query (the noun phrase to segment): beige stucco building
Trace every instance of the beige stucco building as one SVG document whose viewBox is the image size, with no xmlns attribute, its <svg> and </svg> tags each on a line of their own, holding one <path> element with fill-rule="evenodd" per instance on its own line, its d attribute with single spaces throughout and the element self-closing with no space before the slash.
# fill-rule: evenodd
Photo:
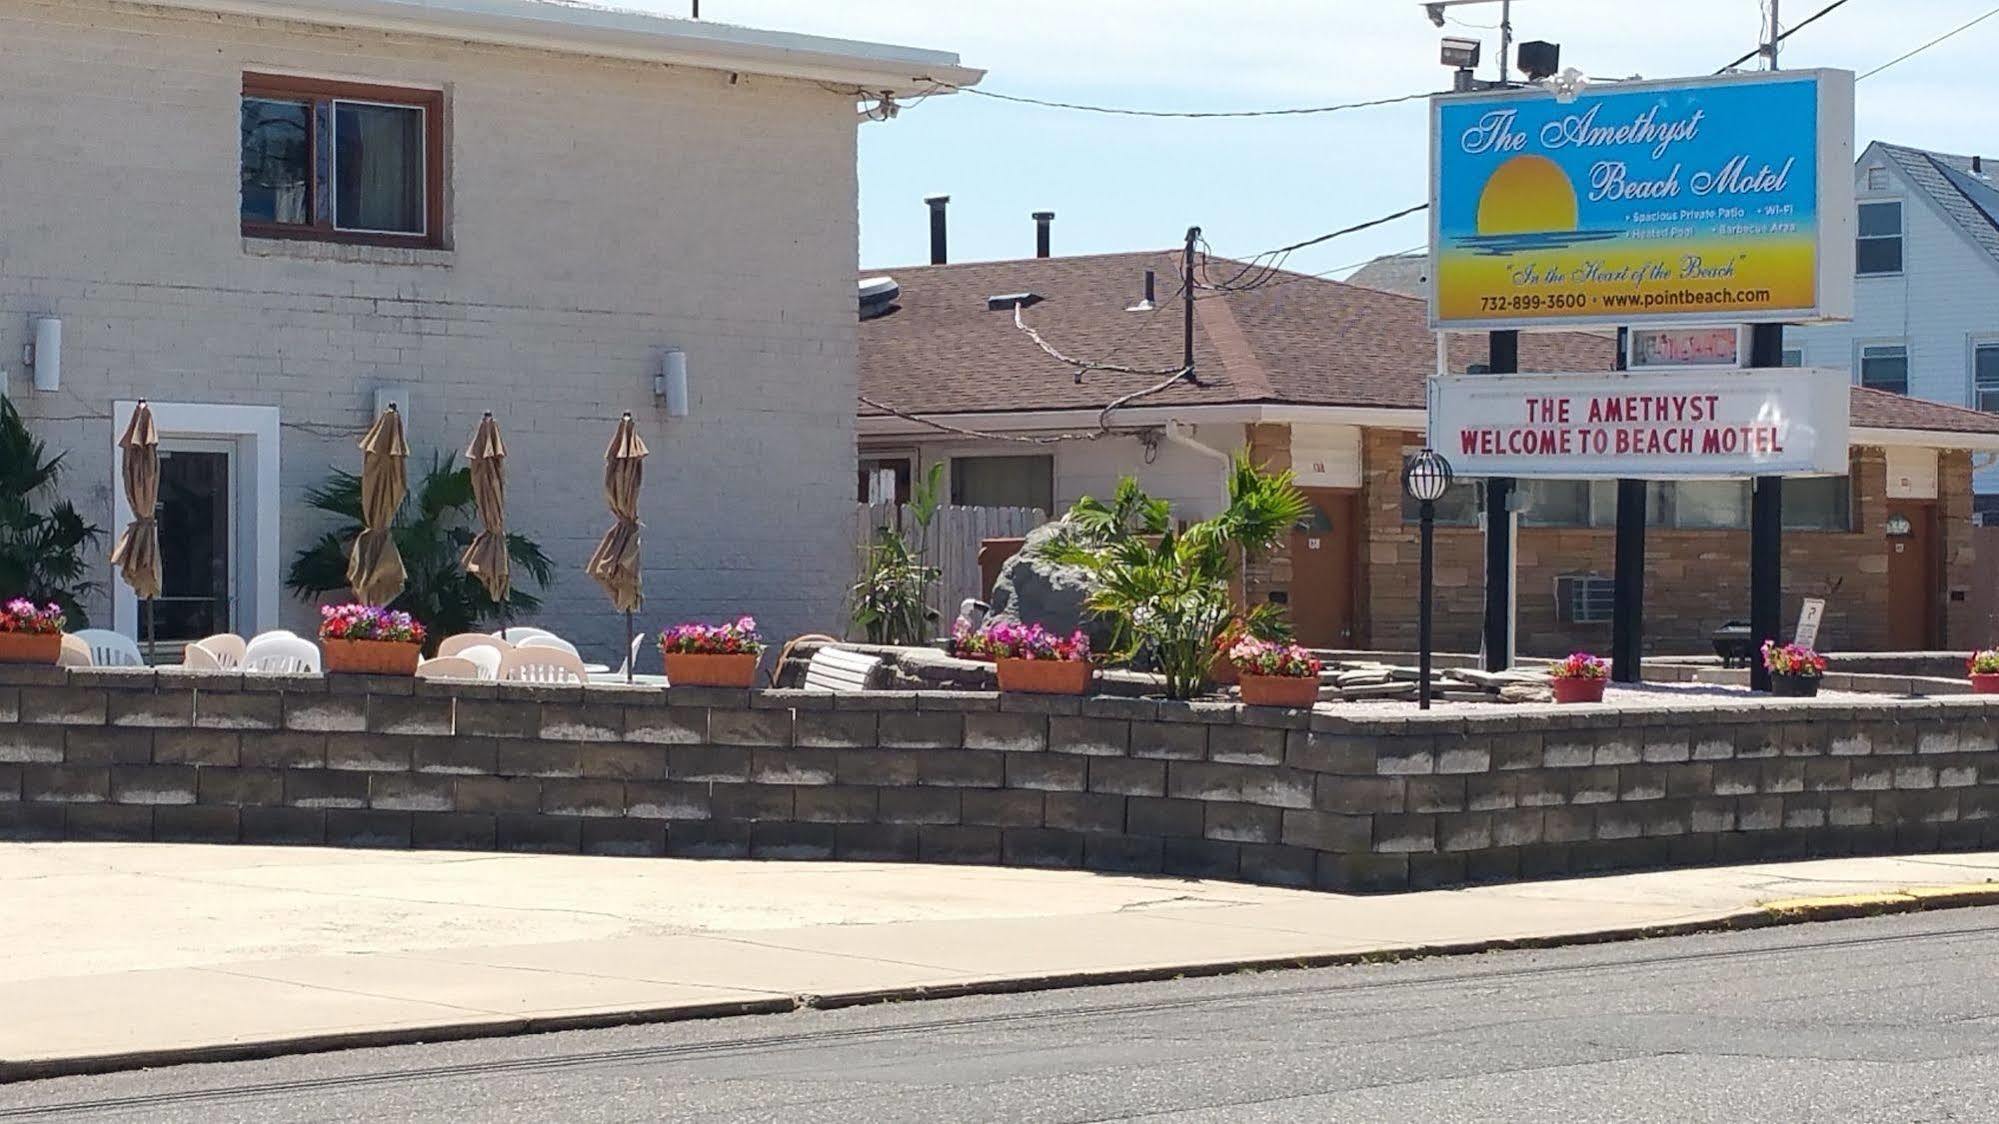
<svg viewBox="0 0 1999 1124">
<path fill-rule="evenodd" d="M 779 635 L 837 625 L 850 540 L 856 375 L 857 107 L 886 94 L 978 80 L 952 55 L 526 0 L 0 0 L 0 214 L 0 355 L 19 356 L 42 318 L 61 321 L 59 352 L 7 371 L 6 388 L 36 432 L 69 456 L 63 489 L 110 538 L 124 520 L 113 443 L 133 399 L 150 399 L 164 428 L 167 583 L 160 634 L 305 626 L 313 613 L 281 586 L 289 561 L 330 525 L 301 500 L 334 467 L 357 468 L 356 440 L 383 401 L 403 404 L 416 476 L 437 452 L 461 452 L 483 410 L 495 412 L 509 445 L 511 529 L 537 538 L 558 566 L 542 619 L 589 646 L 623 630 L 580 567 L 608 521 L 600 494 L 602 450 L 621 411 L 633 411 L 652 450 L 644 496 L 646 623 L 755 611 Z M 134 632 L 137 611 L 102 563 L 94 623 Z M 687 357 L 687 415 L 673 417 L 654 384 L 671 349 Z"/>
</svg>

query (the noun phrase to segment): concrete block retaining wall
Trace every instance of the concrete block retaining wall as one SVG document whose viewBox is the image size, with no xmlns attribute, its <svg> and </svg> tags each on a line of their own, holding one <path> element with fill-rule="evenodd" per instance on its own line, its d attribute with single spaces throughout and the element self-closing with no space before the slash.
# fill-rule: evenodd
<svg viewBox="0 0 1999 1124">
<path fill-rule="evenodd" d="M 0 667 L 0 836 L 16 839 L 117 839 L 1001 864 L 1183 874 L 1322 888 L 1381 890 L 1636 867 L 1778 857 L 1999 847 L 1999 706 L 1980 698 L 1722 703 L 1690 711 L 1511 707 L 1485 715 L 1387 719 L 1125 698 L 1063 699 L 927 692 L 860 695 L 431 683 L 400 679 Z"/>
</svg>

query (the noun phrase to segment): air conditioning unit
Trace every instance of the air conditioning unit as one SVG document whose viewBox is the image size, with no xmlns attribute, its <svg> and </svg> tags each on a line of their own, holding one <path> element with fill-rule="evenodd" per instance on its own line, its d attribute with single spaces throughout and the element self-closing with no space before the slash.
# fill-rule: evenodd
<svg viewBox="0 0 1999 1124">
<path fill-rule="evenodd" d="M 1555 582 L 1555 601 L 1558 620 L 1569 623 L 1590 624 L 1611 622 L 1614 614 L 1616 585 L 1614 578 L 1593 574 L 1571 574 L 1558 576 Z"/>
</svg>

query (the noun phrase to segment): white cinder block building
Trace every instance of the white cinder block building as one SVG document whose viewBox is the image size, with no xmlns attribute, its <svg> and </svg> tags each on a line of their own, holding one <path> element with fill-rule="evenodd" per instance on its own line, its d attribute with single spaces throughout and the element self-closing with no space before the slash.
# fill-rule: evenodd
<svg viewBox="0 0 1999 1124">
<path fill-rule="evenodd" d="M 856 98 L 978 80 L 952 55 L 527 0 L 0 0 L 0 355 L 19 356 L 42 318 L 61 321 L 60 351 L 6 371 L 6 389 L 36 432 L 69 456 L 64 492 L 111 538 L 125 519 L 113 443 L 134 399 L 150 399 L 163 427 L 166 597 L 160 607 L 161 638 L 310 625 L 312 610 L 282 589 L 289 562 L 329 527 L 301 498 L 334 467 L 359 469 L 355 442 L 382 401 L 404 404 L 416 479 L 436 452 L 461 453 L 483 409 L 495 412 L 510 447 L 510 529 L 537 538 L 558 565 L 542 621 L 603 653 L 623 628 L 580 567 L 609 520 L 601 496 L 602 452 L 620 412 L 633 411 L 652 450 L 644 494 L 646 623 L 754 611 L 779 635 L 836 626 L 850 564 L 856 380 Z M 670 348 L 688 357 L 689 413 L 671 418 L 653 383 Z M 134 633 L 138 611 L 105 566 L 93 622 Z"/>
</svg>

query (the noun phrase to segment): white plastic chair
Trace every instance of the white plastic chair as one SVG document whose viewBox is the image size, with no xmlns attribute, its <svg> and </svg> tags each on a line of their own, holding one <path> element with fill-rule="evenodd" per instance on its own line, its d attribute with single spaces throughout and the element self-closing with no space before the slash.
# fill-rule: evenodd
<svg viewBox="0 0 1999 1124">
<path fill-rule="evenodd" d="M 461 633 L 447 637 L 440 642 L 438 650 L 438 657 L 461 655 L 468 648 L 481 646 L 493 648 L 497 653 L 509 650 L 515 645 L 494 635 L 478 633 Z"/>
<path fill-rule="evenodd" d="M 580 657 L 580 652 L 573 644 L 554 634 L 544 634 L 526 637 L 517 643 L 518 648 L 555 648 Z"/>
<path fill-rule="evenodd" d="M 517 646 L 525 639 L 535 636 L 551 636 L 556 635 L 548 630 L 529 626 L 515 626 L 496 631 L 493 635 Z"/>
<path fill-rule="evenodd" d="M 93 666 L 93 658 L 88 643 L 76 635 L 64 633 L 62 637 L 57 666 L 68 667 L 86 667 Z"/>
<path fill-rule="evenodd" d="M 315 644 L 289 633 L 272 632 L 259 635 L 248 643 L 242 665 L 244 671 L 254 673 L 319 673 L 321 669 L 321 653 Z"/>
<path fill-rule="evenodd" d="M 479 667 L 472 660 L 457 656 L 445 656 L 422 661 L 414 672 L 418 679 L 457 679 L 472 680 L 482 678 Z"/>
<path fill-rule="evenodd" d="M 538 646 L 534 647 L 522 646 L 502 655 L 499 671 L 501 681 L 546 684 L 585 683 L 588 677 L 583 662 L 575 653 L 554 647 Z"/>
<path fill-rule="evenodd" d="M 196 670 L 217 671 L 224 670 L 219 658 L 214 652 L 198 643 L 189 643 L 183 650 L 183 667 Z"/>
<path fill-rule="evenodd" d="M 624 677 L 629 673 L 635 673 L 637 658 L 647 638 L 646 633 L 640 632 L 634 636 L 625 662 L 616 670 L 615 674 L 620 677 Z"/>
<path fill-rule="evenodd" d="M 478 678 L 489 681 L 498 679 L 504 651 L 515 650 L 510 646 L 504 649 L 494 645 L 505 643 L 496 639 L 494 644 L 476 645 L 460 649 L 453 658 L 463 659 L 473 664 L 478 671 Z"/>
<path fill-rule="evenodd" d="M 225 670 L 233 670 L 241 666 L 247 645 L 245 639 L 232 633 L 224 633 L 206 637 L 192 645 L 201 647 L 214 659 L 218 668 Z"/>
<path fill-rule="evenodd" d="M 72 634 L 88 646 L 93 665 L 103 667 L 137 667 L 145 665 L 144 657 L 136 641 L 122 634 L 102 629 L 85 629 Z"/>
</svg>

